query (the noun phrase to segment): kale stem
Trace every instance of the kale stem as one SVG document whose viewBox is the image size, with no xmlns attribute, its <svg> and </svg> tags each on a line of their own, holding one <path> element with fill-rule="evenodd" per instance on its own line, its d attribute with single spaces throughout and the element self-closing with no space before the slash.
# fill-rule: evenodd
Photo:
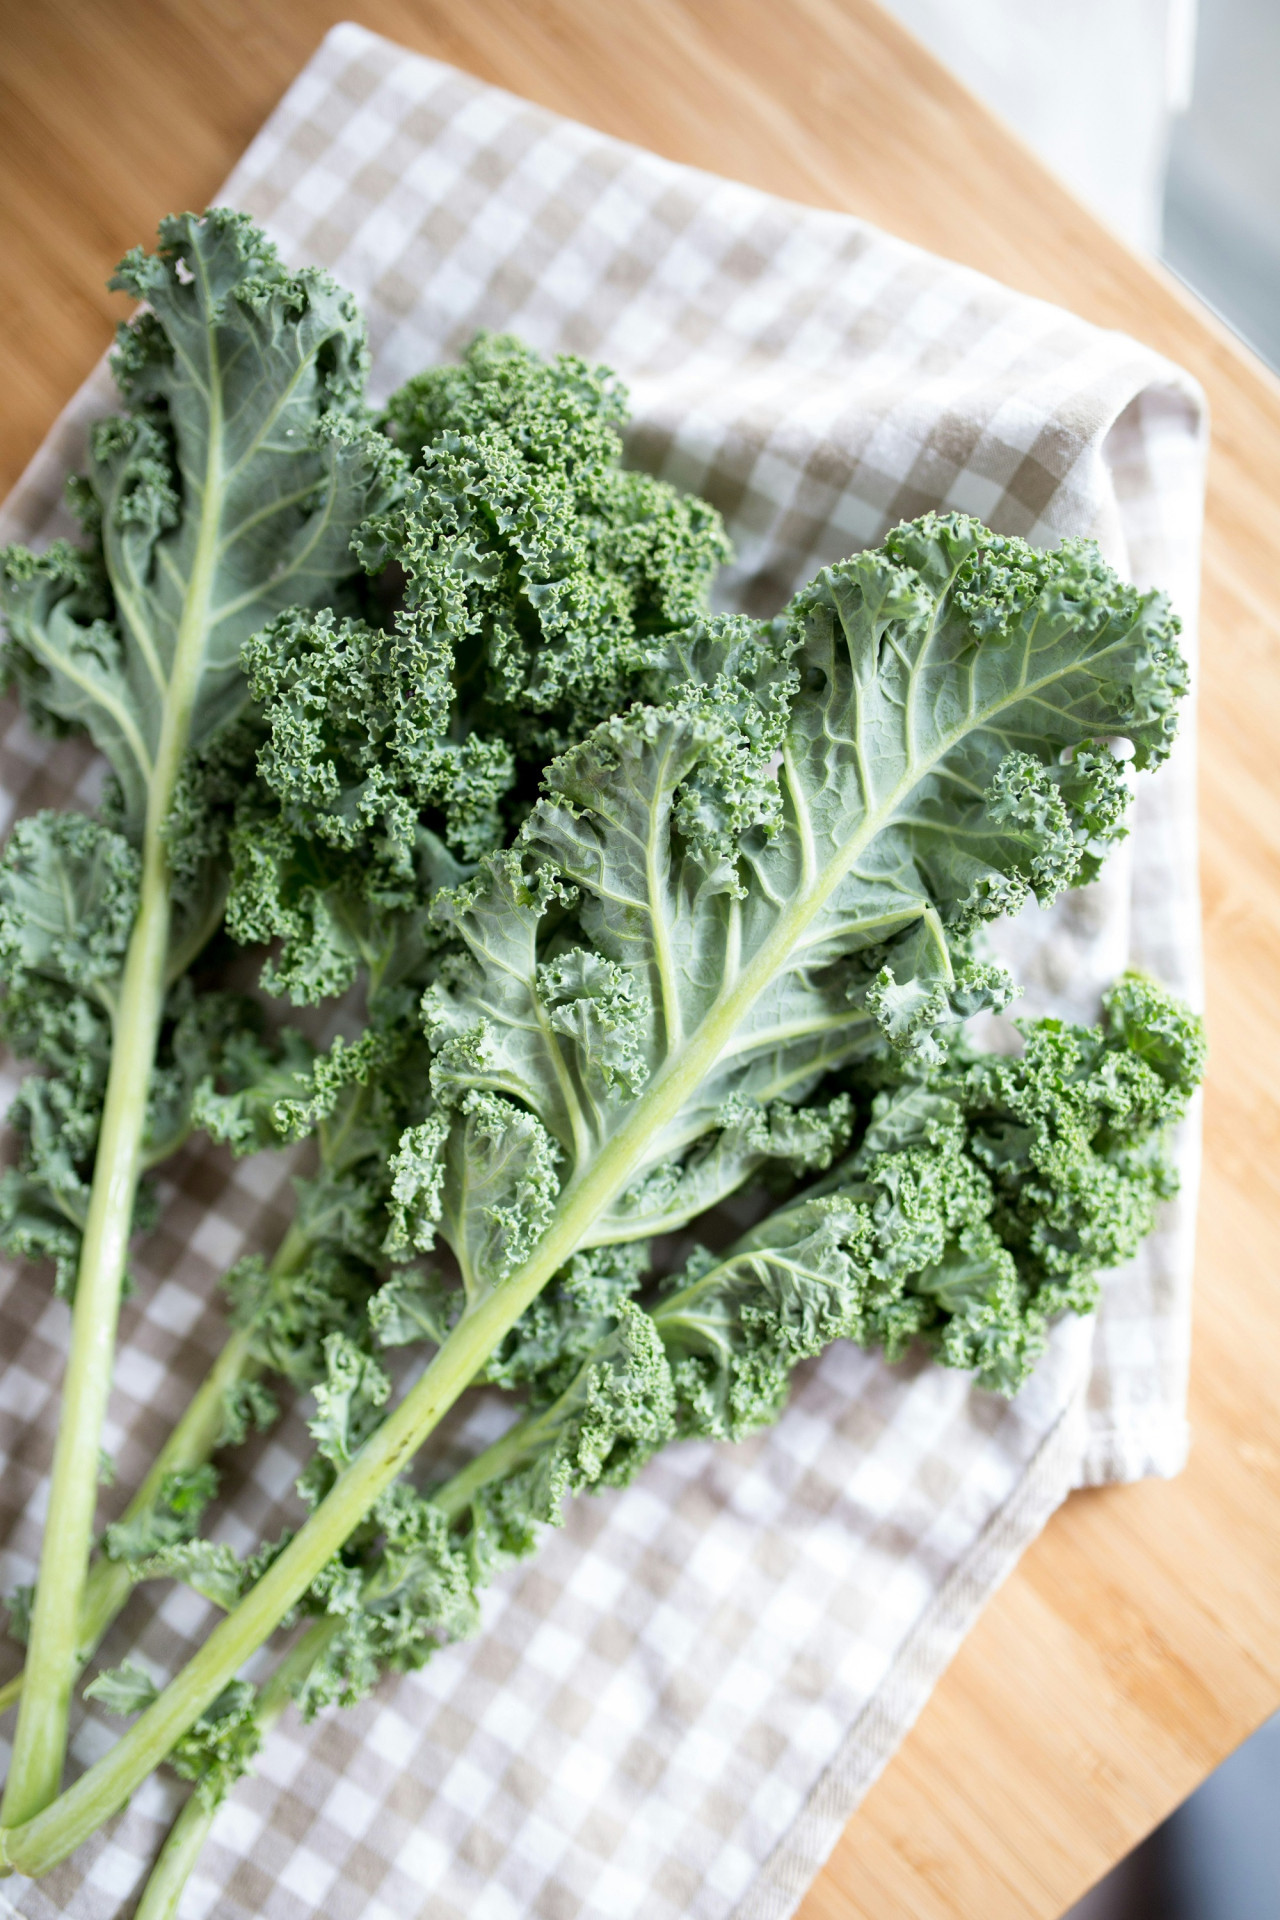
<svg viewBox="0 0 1280 1920">
<path fill-rule="evenodd" d="M 180 1811 L 149 1876 L 133 1920 L 175 1920 L 181 1896 L 214 1822 L 221 1802 L 209 1802 L 194 1790 Z M 257 1699 L 256 1717 L 260 1733 L 265 1737 L 333 1638 L 341 1623 L 335 1617 L 324 1617 L 315 1622 L 284 1657 Z"/>
<path fill-rule="evenodd" d="M 97 1495 L 99 1450 L 111 1382 L 121 1295 L 142 1159 L 150 1080 L 164 1007 L 172 916 L 172 883 L 164 834 L 189 740 L 212 621 L 223 491 L 221 392 L 216 378 L 210 384 L 209 437 L 196 544 L 164 701 L 143 833 L 139 908 L 127 950 L 112 1036 L 112 1054 L 76 1286 L 70 1353 L 64 1385 L 21 1706 L 0 1818 L 22 1823 L 56 1797 L 61 1777 Z M 209 327 L 210 364 L 216 369 L 216 329 Z"/>
<path fill-rule="evenodd" d="M 146 1884 L 133 1920 L 174 1920 L 183 1891 L 211 1829 L 221 1802 L 209 1805 L 193 1792 L 178 1814 Z M 555 1428 L 555 1406 L 521 1420 L 429 1497 L 453 1521 L 482 1487 L 518 1467 L 539 1445 L 545 1433 Z M 339 1616 L 326 1615 L 315 1621 L 283 1658 L 258 1697 L 255 1720 L 264 1738 L 339 1633 L 343 1623 Z"/>
<path fill-rule="evenodd" d="M 395 1478 L 487 1360 L 498 1340 L 562 1260 L 547 1268 L 536 1256 L 521 1276 L 521 1286 L 509 1284 L 464 1316 L 415 1387 L 374 1433 L 278 1559 L 210 1635 L 166 1689 L 105 1756 L 49 1806 L 23 1824 L 0 1831 L 0 1867 L 39 1876 L 69 1854 L 117 1810 L 214 1699 L 257 1647 L 263 1644 L 386 1487 Z"/>
<path fill-rule="evenodd" d="M 76 1653 L 97 1499 L 99 1448 L 110 1387 L 121 1293 L 141 1162 L 150 1075 L 162 1016 L 170 910 L 169 886 L 162 842 L 149 832 L 144 859 L 140 907 L 126 957 L 93 1181 L 77 1277 L 69 1358 L 64 1385 L 20 1713 L 1 1817 L 20 1823 L 45 1807 L 58 1791 L 66 1742 L 69 1705 L 77 1669 Z"/>
<path fill-rule="evenodd" d="M 208 1460 L 217 1447 L 223 1428 L 227 1392 L 236 1384 L 256 1376 L 263 1369 L 253 1352 L 253 1325 L 234 1328 L 121 1517 L 124 1522 L 145 1514 L 155 1504 L 167 1473 L 198 1467 Z M 130 1564 L 103 1557 L 94 1560 L 87 1575 L 77 1640 L 76 1665 L 77 1674 L 89 1660 L 127 1600 L 135 1582 Z M 292 1222 L 268 1270 L 273 1280 L 284 1279 L 303 1266 L 313 1242 L 296 1221 Z M 24 1687 L 24 1672 L 20 1672 L 0 1690 L 0 1714 L 19 1699 Z"/>
<path fill-rule="evenodd" d="M 54 1802 L 28 1819 L 0 1825 L 0 1871 L 7 1867 L 38 1876 L 63 1859 L 121 1806 L 279 1624 L 488 1360 L 498 1343 L 554 1274 L 582 1243 L 590 1228 L 633 1175 L 654 1132 L 669 1122 L 718 1056 L 744 1005 L 750 1006 L 776 965 L 777 934 L 762 950 L 768 960 L 751 967 L 675 1062 L 652 1082 L 617 1135 L 562 1192 L 557 1212 L 525 1266 L 465 1312 L 421 1378 L 372 1435 L 276 1561 L 218 1626 L 159 1697 L 104 1756 Z M 804 901 L 792 915 L 814 910 Z"/>
<path fill-rule="evenodd" d="M 177 1815 L 149 1877 L 134 1915 L 134 1920 L 175 1920 L 183 1892 L 205 1844 L 219 1809 L 218 1804 L 209 1805 L 193 1791 Z"/>
<path fill-rule="evenodd" d="M 223 1425 L 226 1393 L 231 1386 L 259 1369 L 251 1353 L 252 1329 L 234 1329 L 123 1514 L 121 1520 L 130 1520 L 152 1509 L 167 1473 L 201 1466 L 215 1450 Z M 87 1576 L 76 1658 L 81 1667 L 89 1659 L 131 1592 L 135 1577 L 129 1562 L 98 1558 Z"/>
</svg>

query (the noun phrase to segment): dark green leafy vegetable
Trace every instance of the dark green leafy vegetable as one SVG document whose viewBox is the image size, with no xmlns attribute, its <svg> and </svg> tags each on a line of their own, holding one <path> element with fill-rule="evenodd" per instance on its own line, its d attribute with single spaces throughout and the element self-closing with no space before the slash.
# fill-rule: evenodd
<svg viewBox="0 0 1280 1920">
<path fill-rule="evenodd" d="M 119 334 L 113 367 L 126 411 L 91 430 L 88 471 L 71 489 L 88 544 L 57 542 L 43 555 L 13 547 L 0 556 L 0 606 L 7 628 L 3 665 L 35 724 L 55 733 L 82 727 L 107 759 L 113 778 L 106 820 L 68 826 L 46 816 L 24 827 L 7 863 L 4 961 L 16 970 L 10 1032 L 35 1039 L 52 1073 L 47 1092 L 27 1092 L 23 1165 L 2 1199 L 9 1244 L 54 1256 L 66 1291 L 77 1268 L 72 1340 L 22 1706 L 4 1804 L 5 1818 L 28 1817 L 57 1793 L 92 1530 L 98 1452 L 136 1192 L 161 1105 L 172 1137 L 182 1132 L 181 1063 L 164 1060 L 171 992 L 221 920 L 226 878 L 206 859 L 173 865 L 167 836 L 185 761 L 245 704 L 241 646 L 269 616 L 289 605 L 330 606 L 356 568 L 350 545 L 357 524 L 394 498 L 404 462 L 369 420 L 362 398 L 368 352 L 352 298 L 313 270 L 291 275 L 245 216 L 218 210 L 166 220 L 158 254 L 130 253 L 111 285 L 147 303 Z M 88 1073 L 68 1071 L 58 1059 L 77 1029 L 89 1044 Z"/>
<path fill-rule="evenodd" d="M 567 1497 L 628 1482 L 657 1449 L 677 1438 L 737 1439 L 778 1417 L 795 1366 L 841 1338 L 900 1357 L 914 1340 L 1007 1394 L 1021 1382 L 1062 1299 L 1028 1248 L 1028 1223 L 1049 1216 L 1074 1223 L 1074 1269 L 1081 1283 L 1101 1245 L 1115 1259 L 1133 1253 L 1158 1198 L 1172 1189 L 1167 1136 L 1194 1092 L 1204 1060 L 1199 1022 L 1149 981 L 1130 975 L 1107 998 L 1103 1029 L 1036 1022 L 1019 1057 L 977 1054 L 958 1043 L 945 1065 L 905 1076 L 882 1061 L 884 1079 L 856 1150 L 826 1177 L 776 1207 L 719 1255 L 701 1248 L 641 1306 L 634 1298 L 650 1266 L 644 1245 L 576 1257 L 508 1336 L 504 1378 L 530 1387 L 530 1410 L 468 1466 L 424 1495 L 395 1481 L 304 1595 L 303 1611 L 317 1617 L 279 1671 L 306 1716 L 361 1699 L 384 1673 L 416 1669 L 440 1643 L 477 1630 L 479 1593 L 498 1568 L 535 1550 L 545 1526 L 559 1524 Z M 307 1492 L 314 1501 L 380 1417 L 389 1382 L 367 1354 L 335 1340 L 313 1430 L 319 1455 Z M 178 1575 L 230 1608 L 253 1576 L 225 1550 L 200 1542 L 172 1551 L 151 1570 Z M 1027 1112 L 1060 1118 L 992 1183 L 984 1169 L 993 1127 Z M 403 1281 L 389 1280 L 371 1312 L 388 1345 L 422 1332 L 400 1321 Z M 280 1707 L 273 1681 L 255 1707 L 263 1732 Z M 215 1768 L 204 1785 L 206 1809 L 227 1784 Z M 1062 1086 L 1070 1087 L 1069 1114 L 1054 1107 Z"/>
<path fill-rule="evenodd" d="M 168 1517 L 164 1476 L 198 1470 L 207 1452 L 271 1421 L 276 1407 L 263 1370 L 304 1388 L 323 1378 L 325 1336 L 356 1333 L 383 1256 L 387 1167 L 398 1133 L 420 1113 L 428 1075 L 412 1010 L 439 948 L 424 913 L 433 890 L 466 874 L 424 822 L 413 766 L 438 711 L 427 701 L 427 731 L 404 697 L 427 684 L 405 670 L 416 629 L 406 622 L 407 639 L 293 609 L 246 649 L 267 705 L 223 725 L 183 766 L 163 835 L 176 890 L 197 895 L 229 860 L 235 865 L 230 922 L 242 938 L 285 939 L 263 974 L 267 987 L 310 1002 L 364 977 L 368 1026 L 353 1044 L 340 1040 L 322 1056 L 290 1030 L 268 1037 L 252 1002 L 206 993 L 193 1008 L 187 980 L 179 980 L 174 1045 L 163 1033 L 151 1098 L 164 1112 L 148 1129 L 156 1159 L 199 1126 L 240 1153 L 316 1134 L 322 1171 L 301 1185 L 296 1223 L 273 1262 L 247 1261 L 231 1277 L 235 1331 L 115 1533 L 111 1559 L 92 1568 L 81 1619 L 80 1654 L 89 1653 L 142 1568 L 151 1567 Z M 546 368 L 523 349 L 501 342 L 478 347 L 458 376 L 454 427 L 482 433 L 497 477 L 519 462 L 535 500 L 566 462 L 621 504 L 632 501 L 631 578 L 650 581 L 649 605 L 698 605 L 721 538 L 713 514 L 617 467 L 623 390 L 569 360 Z M 60 979 L 56 996 L 46 954 L 35 1007 L 77 1024 L 66 1044 L 30 1048 L 49 1071 L 29 1083 L 14 1115 L 31 1144 L 0 1195 L 11 1249 L 57 1256 L 64 1287 L 72 1283 L 111 1046 L 104 1010 Z M 632 633 L 616 576 L 619 548 L 601 535 L 575 554 L 578 603 L 597 610 L 609 629 L 574 643 L 645 661 Z M 118 854 L 127 880 L 138 862 L 126 839 L 97 820 L 52 815 L 47 832 L 74 842 L 92 889 Z M 104 946 L 107 965 L 80 965 L 76 978 L 109 997 L 133 906 L 126 897 L 118 931 L 94 894 L 76 936 Z M 325 707 L 327 740 L 367 742 L 337 755 L 342 778 L 358 782 L 326 811 L 306 765 L 309 718 Z M 497 633 L 484 611 L 490 601 L 511 615 L 524 590 L 496 577 L 478 589 L 462 553 L 454 554 L 476 670 L 474 629 Z M 430 685 L 451 684 L 452 639 L 446 633 L 420 658 Z M 48 896 L 59 914 L 73 898 L 61 854 L 50 863 Z M 474 703 L 455 669 L 454 730 L 466 744 Z M 8 1003 L 12 1014 L 32 999 L 11 964 Z M 339 634 L 368 650 L 363 676 Z M 17 886 L 25 847 L 20 834 L 9 850 Z M 592 598 L 590 568 L 610 578 Z M 523 395 L 518 428 L 511 419 L 516 390 Z M 371 791 L 386 803 L 381 829 Z M 14 924 L 30 927 L 19 898 Z M 287 902 L 276 885 L 287 868 Z"/>
<path fill-rule="evenodd" d="M 669 632 L 705 612 L 710 581 L 727 548 L 718 517 L 707 505 L 619 465 L 626 393 L 615 380 L 565 356 L 547 365 L 513 339 L 481 337 L 459 367 L 434 370 L 409 383 L 390 403 L 388 427 L 414 463 L 403 500 L 363 528 L 361 554 L 370 569 L 394 562 L 405 582 L 403 604 L 387 631 L 358 620 L 291 612 L 266 625 L 246 651 L 246 666 L 265 730 L 256 771 L 236 810 L 229 923 L 240 939 L 283 942 L 266 982 L 301 1003 L 341 990 L 387 936 L 388 918 L 459 878 L 436 834 L 464 861 L 502 844 L 533 794 L 545 759 L 634 697 Z"/>
<path fill-rule="evenodd" d="M 331 1579 L 416 1449 L 476 1372 L 496 1359 L 526 1310 L 575 1256 L 682 1223 L 747 1180 L 763 1161 L 725 1152 L 723 1174 L 697 1174 L 722 1139 L 781 1124 L 780 1107 L 804 1107 L 831 1077 L 897 1060 L 908 1079 L 955 1065 L 955 1031 L 972 1011 L 1006 1003 L 1008 979 L 972 954 L 983 921 L 1089 874 L 1122 828 L 1125 785 L 1104 741 L 1123 731 L 1140 769 L 1166 756 L 1185 672 L 1164 602 L 1122 586 L 1086 545 L 1043 556 L 960 517 L 927 516 L 870 553 L 828 570 L 771 626 L 708 622 L 669 649 L 686 667 L 664 706 L 639 706 L 605 721 L 546 769 L 544 792 L 507 852 L 484 856 L 474 879 L 436 901 L 431 920 L 449 946 L 423 999 L 434 1106 L 403 1135 L 393 1171 L 394 1243 L 407 1255 L 443 1239 L 459 1267 L 461 1310 L 423 1376 L 388 1413 L 382 1381 L 362 1349 L 332 1345 L 311 1518 L 256 1569 L 255 1583 L 125 1739 L 45 1816 L 4 1837 L 9 1859 L 31 1871 L 62 1855 L 205 1713 L 267 1630 Z M 1034 1068 L 1022 1086 L 989 1070 L 971 1094 L 991 1169 L 974 1153 L 945 1195 L 906 1148 L 857 1168 L 853 1192 L 808 1198 L 779 1241 L 746 1248 L 763 1342 L 720 1364 L 695 1346 L 693 1307 L 680 1319 L 686 1419 L 711 1430 L 753 1420 L 777 1397 L 777 1275 L 796 1260 L 816 1272 L 892 1268 L 910 1234 L 924 1308 L 908 1312 L 947 1357 L 1012 1384 L 1034 1348 L 1031 1284 L 1057 1221 L 1049 1132 L 1034 1123 L 1045 1085 Z M 827 1321 L 820 1291 L 802 1295 L 797 1350 L 862 1314 L 875 1338 L 905 1338 L 892 1301 L 858 1285 Z M 1100 1082 L 1128 1088 L 1111 1117 L 1141 1158 L 1141 1111 L 1156 1112 L 1161 1078 L 1093 1060 Z M 1012 1247 L 1002 1244 L 991 1177 L 1004 1150 L 1020 1153 L 1043 1189 L 1029 1213 L 1003 1194 Z M 842 1121 L 831 1105 L 798 1157 L 833 1158 Z M 932 1147 L 969 1145 L 962 1101 Z M 1060 1171 L 1069 1185 L 1091 1135 L 1064 1151 Z M 888 1208 L 901 1223 L 877 1246 L 874 1222 Z M 1097 1226 L 1082 1186 L 1074 1226 Z M 1152 1057 L 1177 1053 L 1167 1020 Z M 712 1302 L 706 1271 L 687 1277 Z"/>
<path fill-rule="evenodd" d="M 962 1034 L 970 1014 L 1007 1005 L 1013 985 L 980 951 L 985 921 L 1090 878 L 1123 828 L 1127 784 L 1106 742 L 1127 735 L 1139 769 L 1164 758 L 1186 677 L 1164 603 L 1124 588 L 1083 543 L 1044 556 L 958 516 L 929 516 L 819 577 L 772 623 L 709 615 L 708 590 L 725 541 L 712 510 L 619 464 L 625 393 L 607 374 L 491 338 L 395 395 L 378 436 L 362 411 L 363 350 L 351 305 L 319 276 L 287 276 L 248 223 L 216 215 L 167 225 L 162 257 L 130 256 L 124 283 L 152 300 L 120 351 L 129 417 L 100 428 L 78 501 L 91 545 L 7 559 L 10 668 L 38 722 L 88 725 L 117 776 L 103 817 L 40 816 L 20 829 L 0 870 L 0 951 L 8 1031 L 42 1069 L 18 1096 L 21 1159 L 0 1188 L 0 1235 L 81 1275 L 76 1324 L 102 1335 L 142 1172 L 200 1126 L 239 1153 L 314 1135 L 320 1154 L 282 1248 L 230 1275 L 234 1327 L 223 1355 L 105 1545 L 82 1607 L 39 1587 L 31 1679 L 0 1857 L 33 1872 L 61 1857 L 164 1756 L 196 1787 L 140 1914 L 169 1912 L 210 1817 L 286 1699 L 346 1703 L 475 1623 L 478 1590 L 582 1489 L 623 1482 L 673 1438 L 736 1438 L 777 1416 L 795 1364 L 842 1337 L 898 1357 L 913 1343 L 1006 1393 L 1026 1378 L 1056 1313 L 1089 1309 L 1100 1269 L 1131 1254 L 1173 1182 L 1165 1141 L 1201 1071 L 1199 1026 L 1147 981 L 1122 982 L 1098 1031 L 1037 1022 L 1014 1057 L 975 1054 Z M 63 1713 L 51 1666 L 73 1674 L 136 1579 L 182 1578 L 229 1615 L 164 1693 L 128 1663 L 86 1691 L 139 1723 L 45 1815 Z M 315 1456 L 299 1484 L 311 1518 L 244 1561 L 197 1531 L 218 1483 L 208 1453 L 274 1417 L 270 1375 L 315 1393 Z M 263 985 L 301 1004 L 365 984 L 361 1032 L 320 1052 L 189 972 L 223 915 L 236 938 L 271 944 Z M 416 1491 L 403 1467 L 472 1378 L 527 1397 L 503 1439 L 442 1486 Z M 239 1664 L 292 1609 L 313 1620 L 261 1693 L 236 1677 Z M 374 1348 L 421 1340 L 438 1351 L 398 1405 Z M 129 1208 L 118 1175 L 107 1250 L 95 1197 L 128 1113 Z M 689 1228 L 718 1208 L 717 1247 L 689 1247 Z M 74 1423 L 83 1468 L 98 1378 Z M 756 1223 L 721 1247 L 726 1206 Z M 351 538 L 380 586 L 354 586 Z"/>
</svg>

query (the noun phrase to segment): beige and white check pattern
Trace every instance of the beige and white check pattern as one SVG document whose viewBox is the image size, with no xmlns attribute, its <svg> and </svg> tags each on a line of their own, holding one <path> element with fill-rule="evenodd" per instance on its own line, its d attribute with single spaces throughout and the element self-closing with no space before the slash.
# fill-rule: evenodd
<svg viewBox="0 0 1280 1920">
<path fill-rule="evenodd" d="M 790 1911 L 986 1598 L 1073 1483 L 1176 1470 L 1182 1459 L 1196 1138 L 1186 1130 L 1184 1195 L 1135 1267 L 1111 1277 L 1097 1321 L 1062 1326 L 1033 1382 L 1011 1406 L 917 1360 L 894 1368 L 842 1346 L 806 1370 L 777 1429 L 739 1448 L 673 1447 L 630 1490 L 581 1502 L 533 1563 L 498 1580 L 480 1637 L 309 1730 L 287 1720 L 223 1812 L 182 1910 L 185 1920 L 410 1920 L 780 1919 Z M 332 32 L 236 169 L 224 196 L 263 220 L 291 260 L 321 262 L 356 292 L 371 320 L 378 394 L 492 326 L 612 364 L 633 391 L 630 458 L 716 501 L 737 543 L 723 603 L 768 613 L 810 572 L 927 507 L 959 507 L 1040 543 L 1091 532 L 1122 572 L 1170 587 L 1193 642 L 1204 453 L 1203 404 L 1192 381 L 1150 352 L 839 215 L 801 208 L 633 150 L 347 25 Z M 139 1294 L 126 1311 L 109 1440 L 130 1486 L 219 1343 L 216 1274 L 246 1246 L 269 1244 L 287 1209 L 287 1167 L 269 1156 L 234 1167 L 217 1151 L 191 1149 L 170 1174 L 163 1223 L 139 1253 Z M 1007 934 L 1031 1008 L 1092 1015 L 1100 986 L 1133 959 L 1193 996 L 1198 992 L 1191 728 L 1172 765 L 1142 787 L 1132 839 L 1101 885 Z M 67 1322 L 41 1274 L 15 1273 L 1 1301 L 6 1583 L 31 1577 Z M 126 1909 L 176 1794 L 154 1780 L 107 1833 L 40 1885 L 9 1881 L 0 1901 L 30 1919 L 104 1920 Z M 246 1453 L 220 1529 L 241 1545 L 288 1513 L 305 1434 L 297 1414 Z M 12 714 L 0 745 L 9 811 L 88 794 L 92 776 L 81 748 L 37 744 Z M 137 1597 L 104 1651 L 171 1671 L 204 1623 L 204 1603 L 177 1591 Z M 105 403 L 100 379 L 73 403 L 7 507 L 9 534 L 44 536 L 88 417 Z M 75 1736 L 78 1761 L 102 1751 L 111 1728 L 88 1714 Z M 450 1443 L 485 1439 L 493 1409 L 479 1405 Z"/>
</svg>

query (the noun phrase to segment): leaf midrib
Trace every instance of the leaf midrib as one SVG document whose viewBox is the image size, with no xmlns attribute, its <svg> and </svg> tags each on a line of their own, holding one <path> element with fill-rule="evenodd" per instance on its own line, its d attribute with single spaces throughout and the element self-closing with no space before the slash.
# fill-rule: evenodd
<svg viewBox="0 0 1280 1920">
<path fill-rule="evenodd" d="M 505 1282 L 502 1290 L 519 1295 L 522 1310 L 584 1239 L 594 1221 L 622 1191 L 644 1159 L 648 1143 L 667 1126 L 716 1065 L 733 1034 L 862 853 L 888 827 L 917 785 L 966 737 L 990 727 L 998 714 L 1024 702 L 1085 664 L 1080 659 L 1056 665 L 1035 682 L 1020 681 L 985 708 L 967 712 L 963 722 L 941 736 L 933 751 L 907 766 L 897 784 L 795 902 L 780 917 L 772 933 L 726 993 L 715 1002 L 687 1040 L 679 1061 L 668 1060 L 637 1100 L 629 1116 L 583 1174 L 576 1170 L 562 1192 L 556 1215 L 524 1271 Z M 783 765 L 794 804 L 797 835 L 808 816 L 784 749 Z M 1030 663 L 1031 629 L 1023 661 Z"/>
</svg>

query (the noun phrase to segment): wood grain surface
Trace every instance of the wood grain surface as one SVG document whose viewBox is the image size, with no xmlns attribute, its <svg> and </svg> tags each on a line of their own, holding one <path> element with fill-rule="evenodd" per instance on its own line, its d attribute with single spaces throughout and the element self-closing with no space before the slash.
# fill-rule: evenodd
<svg viewBox="0 0 1280 1920">
<path fill-rule="evenodd" d="M 1280 945 L 1280 449 L 1280 386 L 1188 296 L 1109 234 L 910 38 L 865 0 L 347 0 L 2 0 L 0 17 L 0 488 L 13 481 L 58 409 L 101 352 L 120 303 L 102 289 L 112 264 L 171 208 L 204 204 L 330 24 L 345 16 L 621 137 L 812 204 L 841 208 L 1157 347 L 1195 372 L 1209 392 L 1214 428 L 1205 563 L 1201 813 L 1212 1052 L 1192 1389 L 1193 1457 L 1183 1477 L 1072 1497 L 991 1605 L 801 1907 L 802 1920 L 1025 1920 L 1058 1915 L 1280 1703 L 1280 1295 L 1273 1268 L 1280 1236 L 1280 1030 L 1274 994 Z"/>
</svg>

